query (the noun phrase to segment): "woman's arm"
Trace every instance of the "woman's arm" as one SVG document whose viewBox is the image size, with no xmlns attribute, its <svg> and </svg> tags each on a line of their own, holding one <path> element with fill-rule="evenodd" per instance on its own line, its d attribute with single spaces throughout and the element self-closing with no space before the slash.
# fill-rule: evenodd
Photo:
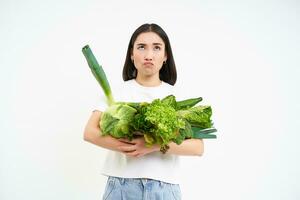
<svg viewBox="0 0 300 200">
<path fill-rule="evenodd" d="M 101 112 L 96 110 L 92 113 L 92 114 L 88 121 L 84 130 L 84 140 L 91 143 L 104 148 L 123 153 L 129 156 L 138 157 L 155 151 L 159 151 L 159 147 L 154 147 L 154 146 L 151 148 L 145 147 L 144 137 L 139 139 L 137 138 L 131 141 L 124 139 L 117 139 L 109 135 L 103 136 L 101 136 L 101 130 L 99 124 L 100 119 L 101 121 Z"/>
<path fill-rule="evenodd" d="M 203 153 L 204 149 L 204 145 L 202 139 L 186 139 L 179 145 L 173 142 L 169 143 L 169 149 L 166 154 L 186 155 L 187 157 L 188 155 L 193 156 L 201 156 Z M 141 138 L 136 138 L 131 141 L 124 139 L 118 139 L 121 141 L 125 142 L 124 144 L 119 146 L 118 149 L 122 152 L 129 156 L 137 157 L 145 155 L 156 151 L 160 151 L 160 149 L 159 145 L 155 144 L 150 147 L 146 147 L 145 145 L 145 141 L 143 137 L 139 137 Z"/>
<path fill-rule="evenodd" d="M 101 118 L 101 112 L 96 110 L 95 110 L 90 117 L 85 127 L 84 132 L 84 140 L 91 143 L 104 148 L 116 151 L 119 151 L 118 147 L 124 144 L 124 143 L 114 138 L 109 135 L 103 136 L 101 136 L 101 131 L 99 126 L 99 122 Z"/>
<path fill-rule="evenodd" d="M 202 156 L 204 151 L 204 144 L 202 139 L 186 139 L 179 145 L 175 144 L 177 143 L 171 142 L 169 145 L 170 148 L 168 149 L 167 154 L 187 155 Z"/>
</svg>

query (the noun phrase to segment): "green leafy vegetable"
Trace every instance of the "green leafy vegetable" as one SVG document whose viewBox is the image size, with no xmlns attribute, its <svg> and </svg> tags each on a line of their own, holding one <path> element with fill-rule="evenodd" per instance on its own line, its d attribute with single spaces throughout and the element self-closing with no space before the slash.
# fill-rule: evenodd
<svg viewBox="0 0 300 200">
<path fill-rule="evenodd" d="M 100 123 L 100 125 L 103 135 L 107 135 L 109 134 L 117 138 L 121 138 L 123 137 L 132 139 L 133 137 L 133 129 L 132 125 L 134 117 L 134 116 L 137 111 L 136 109 L 123 103 L 117 103 L 107 108 L 109 109 L 107 109 L 103 114 Z"/>
<path fill-rule="evenodd" d="M 187 120 L 192 126 L 198 127 L 203 129 L 208 128 L 209 128 L 212 126 L 212 122 L 210 119 L 212 114 L 212 110 L 210 106 L 197 106 L 184 110 L 178 110 L 177 112 L 178 116 L 183 118 Z"/>
<path fill-rule="evenodd" d="M 150 104 L 143 104 L 143 106 L 137 114 L 134 119 L 134 128 L 139 131 L 146 134 L 146 144 L 149 146 L 156 143 L 160 145 L 162 149 L 166 149 L 169 142 L 177 138 L 179 129 L 183 129 L 185 127 L 185 123 L 183 119 L 177 117 L 176 111 L 174 108 L 176 105 L 175 96 L 170 96 L 162 100 L 158 99 L 153 100 Z M 175 100 L 173 103 L 171 99 Z"/>
</svg>

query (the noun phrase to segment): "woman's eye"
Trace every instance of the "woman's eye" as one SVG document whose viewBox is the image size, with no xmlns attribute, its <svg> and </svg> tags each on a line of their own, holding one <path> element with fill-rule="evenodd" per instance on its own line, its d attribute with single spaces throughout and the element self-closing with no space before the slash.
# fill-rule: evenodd
<svg viewBox="0 0 300 200">
<path fill-rule="evenodd" d="M 138 46 L 137 49 L 144 49 L 144 46 Z"/>
<path fill-rule="evenodd" d="M 158 46 L 155 46 L 154 48 L 155 50 L 159 50 L 162 49 Z"/>
</svg>

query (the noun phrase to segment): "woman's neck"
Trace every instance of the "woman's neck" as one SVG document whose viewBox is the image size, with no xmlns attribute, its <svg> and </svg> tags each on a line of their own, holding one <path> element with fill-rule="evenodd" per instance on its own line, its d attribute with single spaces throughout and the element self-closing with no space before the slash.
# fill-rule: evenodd
<svg viewBox="0 0 300 200">
<path fill-rule="evenodd" d="M 159 78 L 159 77 L 152 76 L 150 77 L 144 77 L 138 76 L 137 75 L 136 80 L 140 85 L 147 87 L 153 87 L 158 86 L 162 84 L 162 82 Z"/>
</svg>

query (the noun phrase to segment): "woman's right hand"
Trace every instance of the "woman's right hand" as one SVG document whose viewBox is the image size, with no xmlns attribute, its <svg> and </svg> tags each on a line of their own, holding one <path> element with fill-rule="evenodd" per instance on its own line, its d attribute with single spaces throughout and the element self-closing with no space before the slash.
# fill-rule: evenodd
<svg viewBox="0 0 300 200">
<path fill-rule="evenodd" d="M 160 149 L 159 145 L 155 144 L 150 147 L 146 147 L 146 143 L 144 137 L 140 136 L 131 140 L 132 141 L 125 139 L 117 139 L 120 141 L 124 143 L 118 148 L 121 152 L 128 156 L 135 157 L 140 157 L 153 152 L 160 151 Z"/>
</svg>

